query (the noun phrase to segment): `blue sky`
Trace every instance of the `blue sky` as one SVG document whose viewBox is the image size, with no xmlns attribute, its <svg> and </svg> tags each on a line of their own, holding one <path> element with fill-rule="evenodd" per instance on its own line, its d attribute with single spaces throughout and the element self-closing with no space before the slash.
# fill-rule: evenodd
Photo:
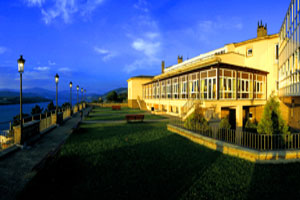
<svg viewBox="0 0 300 200">
<path fill-rule="evenodd" d="M 213 0 L 151 0 L 35 0 L 0 0 L 0 88 L 19 89 L 19 83 L 17 65 L 17 60 L 22 53 L 26 60 L 23 85 L 24 88 L 40 87 L 51 90 L 55 89 L 54 77 L 57 72 L 60 76 L 59 90 L 67 90 L 69 81 L 86 88 L 88 92 L 102 93 L 118 87 L 127 87 L 126 79 L 136 75 L 158 75 L 161 70 L 161 60 L 166 60 L 166 67 L 177 63 L 177 55 L 183 55 L 184 59 L 190 58 L 220 47 L 228 43 L 237 42 L 256 37 L 257 21 L 261 20 L 268 25 L 268 33 L 272 34 L 278 32 L 290 2 L 290 0 L 275 1 L 271 0 Z"/>
</svg>

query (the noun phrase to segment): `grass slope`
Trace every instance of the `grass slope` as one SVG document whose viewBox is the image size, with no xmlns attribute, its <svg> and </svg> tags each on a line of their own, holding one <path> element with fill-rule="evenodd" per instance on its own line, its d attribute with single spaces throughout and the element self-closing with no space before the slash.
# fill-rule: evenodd
<svg viewBox="0 0 300 200">
<path fill-rule="evenodd" d="M 83 124 L 78 131 L 70 137 L 55 160 L 48 164 L 45 169 L 39 172 L 19 196 L 20 199 L 105 199 L 279 199 L 285 197 L 291 198 L 300 195 L 299 185 L 300 173 L 300 163 L 276 165 L 259 165 L 235 158 L 210 150 L 166 130 L 166 122 L 158 122 L 156 123 L 119 124 Z"/>
</svg>

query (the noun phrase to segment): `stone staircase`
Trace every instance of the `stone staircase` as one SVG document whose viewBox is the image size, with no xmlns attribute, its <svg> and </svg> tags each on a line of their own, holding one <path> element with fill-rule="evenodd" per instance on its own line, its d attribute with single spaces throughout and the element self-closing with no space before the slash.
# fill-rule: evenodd
<svg viewBox="0 0 300 200">
<path fill-rule="evenodd" d="M 182 121 L 185 121 L 190 115 L 194 113 L 196 109 L 196 105 L 199 104 L 202 106 L 204 105 L 203 102 L 198 101 L 200 100 L 189 99 L 182 108 L 182 111 L 181 116 L 180 116 Z"/>
<path fill-rule="evenodd" d="M 195 110 L 194 101 L 193 99 L 189 99 L 184 105 L 181 109 L 182 109 L 181 116 L 182 121 L 185 121 Z"/>
<path fill-rule="evenodd" d="M 147 110 L 147 106 L 144 100 L 141 100 L 139 96 L 138 95 L 137 100 L 140 110 L 145 110 L 146 111 Z"/>
</svg>

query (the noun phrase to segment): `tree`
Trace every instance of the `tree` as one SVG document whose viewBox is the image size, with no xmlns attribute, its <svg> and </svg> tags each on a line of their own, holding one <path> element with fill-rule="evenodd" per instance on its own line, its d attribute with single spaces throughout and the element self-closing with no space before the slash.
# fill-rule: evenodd
<svg viewBox="0 0 300 200">
<path fill-rule="evenodd" d="M 257 132 L 260 134 L 270 134 L 268 135 L 277 134 L 281 134 L 285 135 L 290 134 L 288 130 L 288 127 L 282 117 L 280 111 L 280 104 L 277 97 L 272 93 L 264 108 L 264 111 L 263 116 L 259 123 L 257 128 Z"/>
<path fill-rule="evenodd" d="M 48 111 L 51 111 L 56 109 L 56 108 L 53 103 L 54 102 L 50 102 L 47 107 Z"/>
<path fill-rule="evenodd" d="M 72 105 L 68 102 L 65 102 L 62 106 L 62 108 L 70 108 L 71 106 Z"/>
<path fill-rule="evenodd" d="M 121 102 L 126 102 L 128 98 L 128 96 L 127 92 L 119 94 L 118 95 L 118 101 Z"/>
<path fill-rule="evenodd" d="M 50 102 L 47 106 L 47 109 L 44 110 L 44 113 L 47 113 L 52 111 L 56 109 L 56 108 L 53 103 L 54 102 Z"/>
<path fill-rule="evenodd" d="M 37 105 L 33 108 L 32 107 L 31 115 L 40 114 L 42 113 L 43 109 L 39 107 L 41 106 Z"/>
<path fill-rule="evenodd" d="M 116 92 L 117 91 L 111 91 L 107 96 L 106 98 L 108 102 L 117 102 L 118 100 L 118 96 Z"/>
</svg>

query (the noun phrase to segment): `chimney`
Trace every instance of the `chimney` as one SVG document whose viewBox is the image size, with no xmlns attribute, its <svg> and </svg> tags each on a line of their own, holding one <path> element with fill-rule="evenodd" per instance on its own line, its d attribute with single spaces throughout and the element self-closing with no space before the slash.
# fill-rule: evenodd
<svg viewBox="0 0 300 200">
<path fill-rule="evenodd" d="M 162 75 L 164 73 L 165 65 L 165 61 L 162 61 L 161 67 Z"/>
<path fill-rule="evenodd" d="M 183 56 L 178 56 L 178 64 L 183 62 Z"/>
<path fill-rule="evenodd" d="M 267 24 L 265 24 L 265 27 L 262 23 L 262 21 L 259 23 L 258 21 L 257 33 L 257 37 L 262 37 L 267 36 Z"/>
</svg>

